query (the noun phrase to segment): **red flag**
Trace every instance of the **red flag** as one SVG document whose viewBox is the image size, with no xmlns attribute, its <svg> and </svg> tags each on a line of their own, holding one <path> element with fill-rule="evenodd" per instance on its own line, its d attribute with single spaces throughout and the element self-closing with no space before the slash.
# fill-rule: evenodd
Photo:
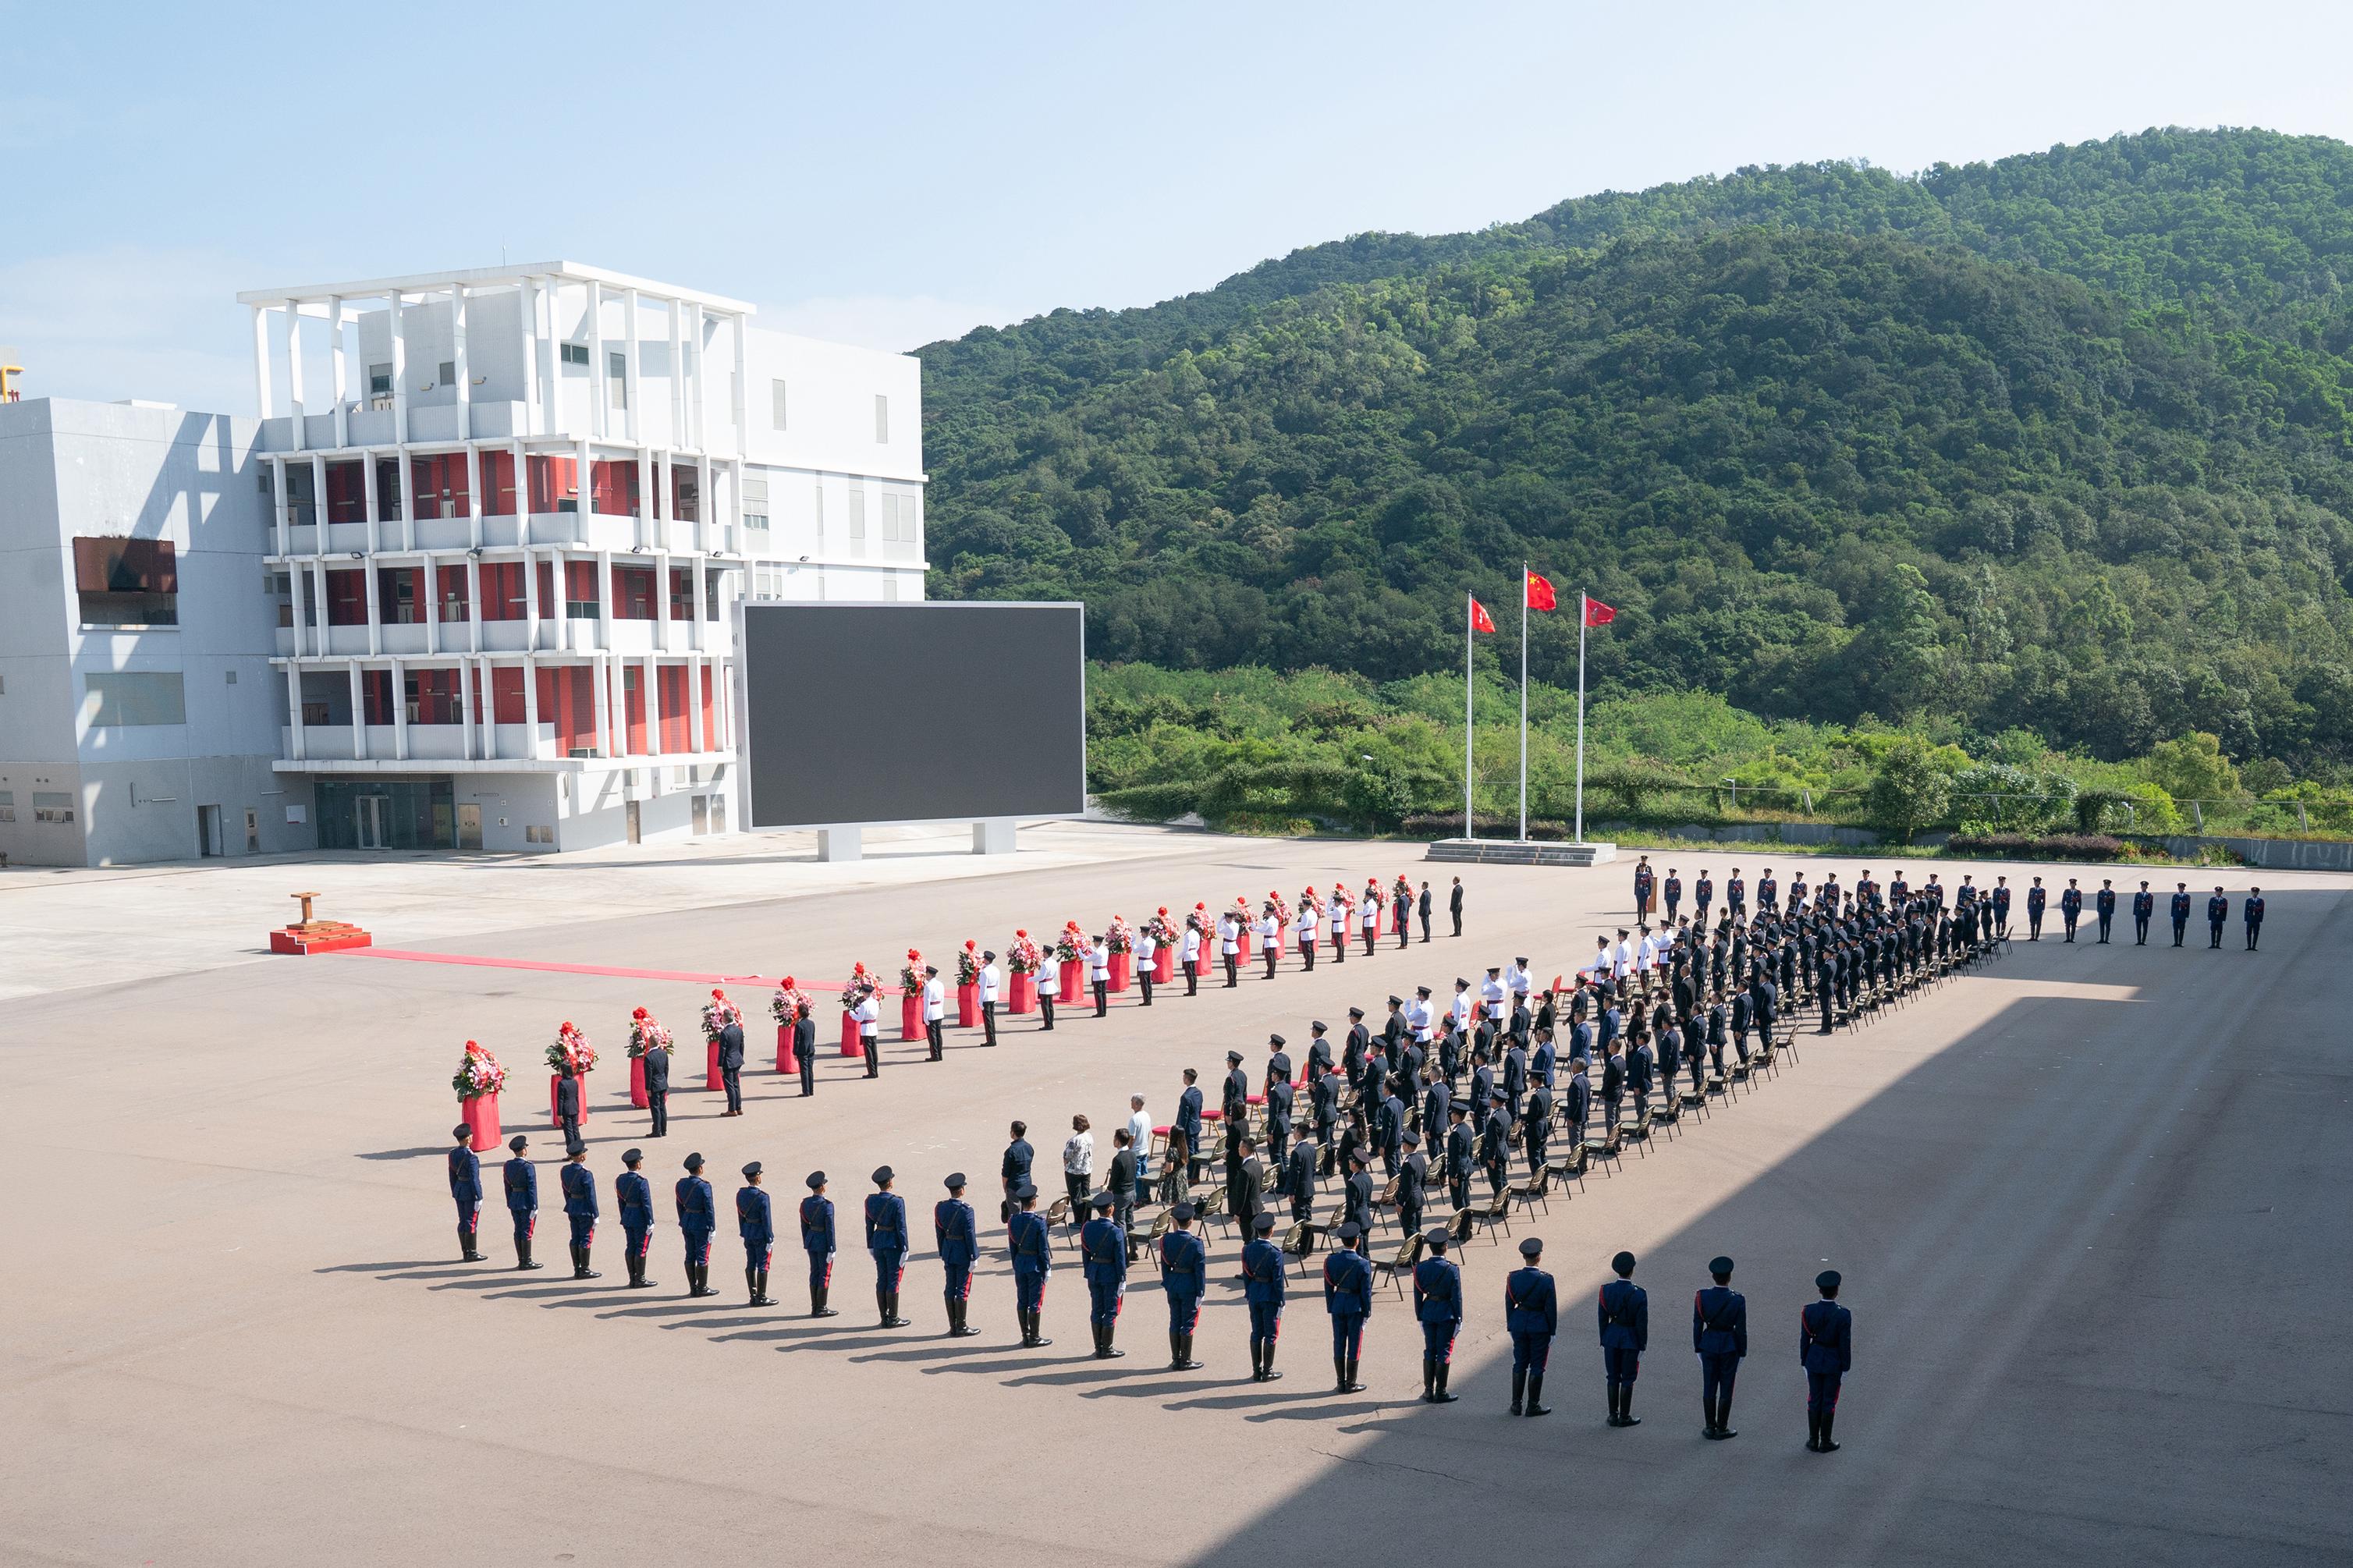
<svg viewBox="0 0 2353 1568">
<path fill-rule="evenodd" d="M 1473 598 L 1471 602 L 1471 617 L 1472 628 L 1479 632 L 1493 634 L 1497 629 L 1485 607 Z"/>
<path fill-rule="evenodd" d="M 1585 625 L 1589 627 L 1604 626 L 1612 621 L 1617 614 L 1616 608 L 1588 597 L 1585 601 Z"/>
<path fill-rule="evenodd" d="M 1527 608 L 1549 612 L 1556 607 L 1556 595 L 1553 585 L 1544 577 L 1530 571 L 1526 574 L 1525 593 Z"/>
</svg>

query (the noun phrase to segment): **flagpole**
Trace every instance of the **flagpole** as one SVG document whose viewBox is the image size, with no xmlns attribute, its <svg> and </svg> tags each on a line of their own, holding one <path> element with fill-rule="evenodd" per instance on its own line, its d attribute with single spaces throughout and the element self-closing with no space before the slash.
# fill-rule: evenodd
<svg viewBox="0 0 2353 1568">
<path fill-rule="evenodd" d="M 1582 806 L 1584 755 L 1585 670 L 1588 595 L 1581 589 L 1579 596 L 1579 642 L 1577 716 L 1577 745 L 1574 840 L 1579 843 L 1584 842 L 1582 825 Z"/>
<path fill-rule="evenodd" d="M 1519 821 L 1519 840 L 1525 843 L 1527 839 L 1526 811 L 1527 747 L 1527 689 L 1528 669 L 1527 647 L 1529 605 L 1529 568 L 1524 560 L 1521 598 L 1523 603 L 1521 647 L 1520 714 Z"/>
<path fill-rule="evenodd" d="M 1472 691 L 1472 648 L 1474 596 L 1466 591 L 1465 635 L 1466 638 L 1466 707 L 1464 777 L 1465 839 L 1474 839 L 1472 799 L 1472 740 L 1474 719 Z"/>
</svg>

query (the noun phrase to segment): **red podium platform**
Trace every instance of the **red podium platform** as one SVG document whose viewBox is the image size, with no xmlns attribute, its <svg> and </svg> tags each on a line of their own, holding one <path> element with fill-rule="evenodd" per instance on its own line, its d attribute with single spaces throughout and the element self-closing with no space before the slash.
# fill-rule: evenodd
<svg viewBox="0 0 2353 1568">
<path fill-rule="evenodd" d="M 270 931 L 270 950 L 275 953 L 301 955 L 371 946 L 372 939 L 368 931 L 346 922 L 313 919 L 311 900 L 320 896 L 316 891 L 290 894 L 301 902 L 301 921 Z"/>
</svg>

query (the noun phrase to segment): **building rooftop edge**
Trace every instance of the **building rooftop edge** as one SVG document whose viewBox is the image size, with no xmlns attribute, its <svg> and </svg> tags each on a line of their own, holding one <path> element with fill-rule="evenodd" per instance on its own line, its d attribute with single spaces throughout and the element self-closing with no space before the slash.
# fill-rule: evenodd
<svg viewBox="0 0 2353 1568">
<path fill-rule="evenodd" d="M 420 273 L 362 279 L 285 286 L 238 292 L 237 302 L 253 306 L 280 306 L 338 297 L 363 298 L 396 291 L 425 291 L 461 285 L 514 285 L 529 279 L 554 276 L 577 281 L 594 281 L 664 299 L 698 303 L 711 310 L 750 317 L 756 312 L 754 304 L 703 290 L 693 289 L 572 261 L 558 260 Z"/>
</svg>

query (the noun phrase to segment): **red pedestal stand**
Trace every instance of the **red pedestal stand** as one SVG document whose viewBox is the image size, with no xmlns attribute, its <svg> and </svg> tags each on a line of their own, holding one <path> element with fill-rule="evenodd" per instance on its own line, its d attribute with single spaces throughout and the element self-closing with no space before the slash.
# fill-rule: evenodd
<svg viewBox="0 0 2353 1568">
<path fill-rule="evenodd" d="M 1010 1014 L 1022 1015 L 1035 1011 L 1037 1006 L 1036 983 L 1034 975 L 1024 973 L 1016 973 L 1009 975 L 1008 1010 Z"/>
<path fill-rule="evenodd" d="M 477 1153 L 494 1152 L 500 1145 L 501 1132 L 498 1095 L 494 1093 L 461 1100 L 461 1117 L 470 1131 L 470 1147 Z"/>
<path fill-rule="evenodd" d="M 903 995 L 902 1001 L 902 1041 L 913 1041 L 924 1037 L 922 1001 L 919 994 L 910 993 Z"/>
<path fill-rule="evenodd" d="M 706 1089 L 714 1092 L 723 1090 L 724 1086 L 721 1068 L 721 1044 L 714 1039 L 708 1042 L 707 1059 Z"/>
<path fill-rule="evenodd" d="M 1129 987 L 1134 957 L 1130 952 L 1112 952 L 1108 959 L 1108 990 L 1113 994 L 1124 993 Z"/>
<path fill-rule="evenodd" d="M 1252 957 L 1254 940 L 1253 932 L 1246 923 L 1239 932 L 1238 941 L 1239 944 L 1238 951 L 1240 958 L 1246 963 Z"/>
<path fill-rule="evenodd" d="M 793 1025 L 779 1025 L 777 1030 L 777 1072 L 784 1075 L 796 1075 L 798 1070 L 797 1058 L 793 1047 L 794 1028 Z"/>
<path fill-rule="evenodd" d="M 1065 1004 L 1071 1004 L 1085 991 L 1084 973 L 1086 965 L 1082 961 L 1064 961 L 1060 963 L 1058 1000 Z"/>
<path fill-rule="evenodd" d="M 1285 943 L 1288 928 L 1279 925 L 1271 946 L 1279 962 L 1285 950 Z"/>
<path fill-rule="evenodd" d="M 978 984 L 958 984 L 956 990 L 959 1027 L 971 1028 L 978 1026 L 980 1016 L 980 999 Z"/>
<path fill-rule="evenodd" d="M 852 1013 L 846 1009 L 842 1013 L 843 1026 L 840 1051 L 845 1058 L 860 1058 L 863 1055 L 858 1020 Z"/>
<path fill-rule="evenodd" d="M 649 1110 L 649 1104 L 647 1089 L 644 1058 L 640 1057 L 630 1058 L 630 1095 L 632 1107 L 638 1110 Z"/>
<path fill-rule="evenodd" d="M 1176 959 L 1176 944 L 1170 943 L 1162 945 L 1155 954 L 1155 982 L 1159 984 L 1169 984 L 1174 980 Z"/>
<path fill-rule="evenodd" d="M 558 1107 L 558 1097 L 562 1078 L 561 1074 L 551 1074 L 550 1109 L 551 1125 L 561 1126 L 561 1121 Z M 580 1120 L 584 1125 L 589 1118 L 590 1112 L 584 1078 L 579 1079 L 581 1106 Z"/>
</svg>

